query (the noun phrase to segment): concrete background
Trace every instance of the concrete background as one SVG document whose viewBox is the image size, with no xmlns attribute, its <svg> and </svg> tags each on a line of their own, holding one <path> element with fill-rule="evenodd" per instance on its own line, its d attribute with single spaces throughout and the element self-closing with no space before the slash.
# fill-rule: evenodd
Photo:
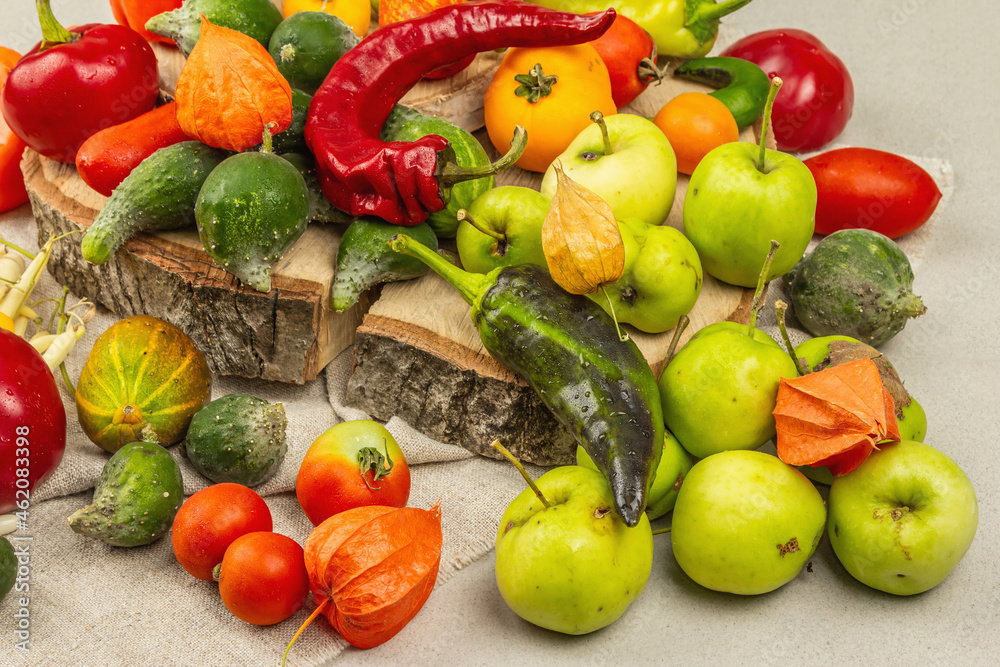
<svg viewBox="0 0 1000 667">
<path fill-rule="evenodd" d="M 838 142 L 951 161 L 955 175 L 954 195 L 920 267 L 914 288 L 930 309 L 883 349 L 928 412 L 928 443 L 946 452 L 964 468 L 977 490 L 981 514 L 978 536 L 964 560 L 941 586 L 917 597 L 899 598 L 871 590 L 853 580 L 837 562 L 825 539 L 814 558 L 813 570 L 770 595 L 748 598 L 712 593 L 691 582 L 673 563 L 668 535 L 657 536 L 653 573 L 644 593 L 618 622 L 599 633 L 573 638 L 542 630 L 520 620 L 505 606 L 494 584 L 492 555 L 473 564 L 433 594 L 423 610 L 393 641 L 371 651 L 347 650 L 338 660 L 344 664 L 456 664 L 541 663 L 604 664 L 623 661 L 664 664 L 840 664 L 989 663 L 1000 647 L 1000 567 L 995 555 L 1000 549 L 1000 469 L 996 455 L 1000 306 L 996 281 L 999 276 L 996 153 L 1000 146 L 998 63 L 1000 59 L 1000 6 L 987 0 L 952 3 L 928 0 L 825 1 L 757 0 L 731 19 L 748 33 L 771 28 L 799 28 L 815 33 L 846 62 L 857 92 L 853 118 Z M 39 38 L 33 2 L 4 0 L 0 43 L 23 52 Z M 107 0 L 52 0 L 58 16 L 66 24 L 111 21 Z"/>
</svg>

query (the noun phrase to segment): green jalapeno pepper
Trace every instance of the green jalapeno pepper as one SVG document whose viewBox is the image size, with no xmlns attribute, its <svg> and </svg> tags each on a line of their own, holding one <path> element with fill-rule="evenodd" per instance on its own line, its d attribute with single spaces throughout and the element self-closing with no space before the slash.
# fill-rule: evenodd
<svg viewBox="0 0 1000 667">
<path fill-rule="evenodd" d="M 632 339 L 621 341 L 613 321 L 598 304 L 582 295 L 570 294 L 557 285 L 544 268 L 530 264 L 502 267 L 485 274 L 468 273 L 408 236 L 399 235 L 388 241 L 392 250 L 418 258 L 451 283 L 471 306 L 472 318 L 489 353 L 530 385 L 561 424 L 574 436 L 608 480 L 616 510 L 628 527 L 636 525 L 643 514 L 652 480 L 661 454 L 665 429 L 658 387 L 649 365 Z"/>
<path fill-rule="evenodd" d="M 770 86 L 770 80 L 766 73 L 756 64 L 740 58 L 727 57 L 696 58 L 686 62 L 674 70 L 673 75 L 718 88 L 709 94 L 724 103 L 733 115 L 740 129 L 749 126 L 759 118 L 764 109 Z"/>
<path fill-rule="evenodd" d="M 578 13 L 591 13 L 610 8 L 636 22 L 651 35 L 656 43 L 659 55 L 683 58 L 697 58 L 705 55 L 712 49 L 717 33 L 719 20 L 752 0 L 725 0 L 718 3 L 714 0 L 676 0 L 669 2 L 658 0 L 527 0 L 531 3 L 553 9 Z"/>
</svg>

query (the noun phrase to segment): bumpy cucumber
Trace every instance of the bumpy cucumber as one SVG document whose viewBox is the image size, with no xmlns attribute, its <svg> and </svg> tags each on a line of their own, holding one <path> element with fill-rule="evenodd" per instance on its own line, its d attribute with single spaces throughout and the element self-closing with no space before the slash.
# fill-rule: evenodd
<svg viewBox="0 0 1000 667">
<path fill-rule="evenodd" d="M 184 499 L 181 471 L 169 452 L 157 443 L 137 442 L 122 447 L 106 463 L 95 489 L 92 503 L 71 515 L 68 520 L 71 530 L 113 546 L 132 547 L 151 543 L 166 533 Z"/>
<path fill-rule="evenodd" d="M 194 416 L 187 434 L 185 447 L 188 458 L 198 471 L 213 482 L 231 482 L 249 486 L 255 486 L 271 478 L 277 471 L 284 459 L 287 449 L 286 435 L 287 419 L 282 404 L 271 404 L 265 400 L 245 394 L 231 394 L 211 402 Z"/>
<path fill-rule="evenodd" d="M 299 11 L 286 18 L 274 31 L 269 42 L 268 49 L 279 70 L 292 87 L 299 88 L 310 94 L 315 93 L 336 61 L 345 53 L 359 43 L 360 39 L 342 19 L 322 11 Z"/>
<path fill-rule="evenodd" d="M 183 4 L 177 9 L 154 16 L 147 21 L 145 27 L 148 31 L 174 40 L 179 48 L 185 56 L 189 55 L 200 37 L 201 15 L 205 16 L 213 25 L 221 26 L 235 30 L 247 35 L 261 43 L 266 49 L 272 34 L 284 18 L 282 14 L 270 0 L 241 0 L 237 2 L 230 0 L 185 0 Z"/>
<path fill-rule="evenodd" d="M 402 105 L 396 105 L 382 129 L 381 138 L 386 141 L 413 141 L 427 135 L 439 135 L 448 140 L 454 153 L 456 162 L 460 167 L 483 167 L 490 164 L 489 157 L 480 142 L 467 131 L 443 119 L 425 115 Z M 446 199 L 447 205 L 445 209 L 431 213 L 426 221 L 440 238 L 455 238 L 459 223 L 457 216 L 459 209 L 467 209 L 477 197 L 494 187 L 496 183 L 494 176 L 461 182 L 453 186 Z"/>
<path fill-rule="evenodd" d="M 850 336 L 875 347 L 888 341 L 902 330 L 909 319 L 927 312 L 920 298 L 911 291 L 914 276 L 909 260 L 897 244 L 886 236 L 870 230 L 850 229 L 836 232 L 826 237 L 784 277 L 790 296 L 795 315 L 806 330 L 816 336 L 835 334 Z"/>
<path fill-rule="evenodd" d="M 333 308 L 341 313 L 353 306 L 364 291 L 378 284 L 405 280 L 422 276 L 430 270 L 423 262 L 410 256 L 395 252 L 386 243 L 400 232 L 401 227 L 372 217 L 363 217 L 354 221 L 343 234 L 338 248 L 334 281 L 331 291 Z M 439 246 L 434 232 L 426 222 L 405 229 L 408 235 L 436 251 Z"/>
<path fill-rule="evenodd" d="M 195 224 L 194 205 L 203 184 L 212 170 L 233 153 L 210 147 L 194 140 L 159 149 L 139 164 L 113 192 L 82 239 L 81 248 L 84 259 L 95 264 L 104 264 L 134 234 L 143 231 L 183 228 Z"/>
</svg>

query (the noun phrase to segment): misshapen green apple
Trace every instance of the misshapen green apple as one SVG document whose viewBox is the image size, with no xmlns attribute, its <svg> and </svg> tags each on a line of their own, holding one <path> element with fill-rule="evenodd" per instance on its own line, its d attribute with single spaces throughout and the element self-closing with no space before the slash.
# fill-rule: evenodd
<svg viewBox="0 0 1000 667">
<path fill-rule="evenodd" d="M 560 162 L 566 175 L 580 185 L 594 192 L 608 203 L 618 220 L 638 218 L 648 224 L 659 225 L 667 218 L 674 201 L 677 175 L 674 151 L 662 131 L 649 119 L 633 114 L 621 113 L 605 118 L 598 113 L 596 123 L 583 130 L 556 160 Z M 553 198 L 556 187 L 556 173 L 551 165 L 544 174 L 540 190 L 543 195 Z"/>
<path fill-rule="evenodd" d="M 923 443 L 904 441 L 882 446 L 853 472 L 835 480 L 830 488 L 829 501 L 830 517 L 828 534 L 836 556 L 851 575 L 871 588 L 899 595 L 912 595 L 929 590 L 943 581 L 963 557 L 973 541 L 978 525 L 978 503 L 972 484 L 958 465 L 943 453 Z"/>
<path fill-rule="evenodd" d="M 541 227 L 549 208 L 550 200 L 535 190 L 519 186 L 500 186 L 489 190 L 476 198 L 461 217 L 456 236 L 456 242 L 462 264 L 467 271 L 484 274 L 495 268 L 525 264 L 532 264 L 548 267 L 541 245 Z"/>
<path fill-rule="evenodd" d="M 692 309 L 700 294 L 703 281 L 703 275 L 698 253 L 682 233 L 672 227 L 648 224 L 636 218 L 618 220 L 625 251 L 624 272 L 618 280 L 604 288 L 614 303 L 614 314 L 620 322 L 628 323 L 645 332 L 660 333 L 675 327 L 680 318 Z M 603 291 L 587 295 L 610 313 L 608 298 Z"/>
<path fill-rule="evenodd" d="M 748 595 L 762 594 L 773 590 L 794 579 L 813 554 L 825 528 L 826 510 L 822 498 L 809 480 L 775 456 L 753 451 L 728 451 L 710 456 L 696 463 L 686 477 L 678 495 L 672 519 L 671 539 L 674 556 L 681 569 L 697 583 L 712 590 Z"/>
<path fill-rule="evenodd" d="M 616 621 L 644 589 L 652 568 L 653 540 L 648 520 L 644 514 L 634 528 L 627 527 L 615 511 L 607 481 L 595 470 L 578 466 L 565 466 L 547 472 L 535 482 L 551 506 L 546 508 L 532 490 L 527 489 L 512 502 L 501 518 L 497 535 L 495 575 L 500 594 L 512 610 L 525 620 L 548 629 L 575 635 L 593 632 Z"/>
</svg>

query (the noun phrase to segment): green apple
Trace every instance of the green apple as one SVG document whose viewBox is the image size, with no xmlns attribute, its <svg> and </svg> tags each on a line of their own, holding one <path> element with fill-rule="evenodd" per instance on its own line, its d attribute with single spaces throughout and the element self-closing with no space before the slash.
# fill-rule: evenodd
<svg viewBox="0 0 1000 667">
<path fill-rule="evenodd" d="M 495 268 L 523 264 L 534 264 L 548 268 L 541 244 L 541 227 L 550 205 L 550 200 L 535 190 L 519 186 L 499 186 L 489 190 L 475 199 L 464 214 L 457 231 L 456 242 L 461 262 L 466 271 L 484 274 Z"/>
<path fill-rule="evenodd" d="M 664 417 L 667 426 L 688 452 L 699 458 L 731 449 L 757 449 L 777 434 L 773 415 L 780 378 L 797 376 L 794 362 L 774 339 L 756 327 L 730 322 L 718 322 L 700 329 L 666 365 L 658 380 Z"/>
<path fill-rule="evenodd" d="M 666 220 L 674 201 L 677 175 L 675 153 L 662 131 L 649 119 L 633 114 L 621 113 L 605 118 L 598 113 L 593 118 L 596 122 L 582 131 L 556 160 L 560 162 L 566 176 L 582 186 L 594 192 L 608 203 L 617 219 L 638 218 L 648 224 L 659 225 Z M 540 188 L 543 195 L 553 198 L 556 188 L 556 174 L 553 166 L 549 166 L 544 175 Z"/>
<path fill-rule="evenodd" d="M 643 515 L 635 527 L 629 529 L 615 511 L 610 488 L 603 475 L 592 469 L 579 466 L 565 466 L 551 470 L 535 481 L 550 505 L 546 508 L 532 490 L 527 489 L 514 499 L 501 518 L 497 535 L 495 573 L 497 585 L 504 600 L 517 615 L 536 625 L 567 634 L 585 634 L 609 625 L 619 618 L 644 589 L 652 569 L 653 539 L 648 519 Z"/>
<path fill-rule="evenodd" d="M 831 544 L 838 559 L 852 576 L 872 588 L 898 595 L 912 595 L 926 591 L 943 581 L 963 557 L 972 543 L 978 524 L 978 504 L 972 484 L 959 466 L 942 452 L 914 440 L 881 446 L 854 472 L 834 480 L 829 493 L 830 520 L 828 530 Z"/>
<path fill-rule="evenodd" d="M 650 521 L 662 517 L 673 509 L 680 488 L 686 475 L 693 465 L 692 457 L 669 432 L 665 432 L 665 436 L 660 460 L 648 493 L 645 513 Z M 598 470 L 592 459 L 582 447 L 578 446 L 576 452 L 577 464 L 594 470 Z"/>
<path fill-rule="evenodd" d="M 706 458 L 695 464 L 685 479 L 677 498 L 672 517 L 671 540 L 675 560 L 684 572 L 697 583 L 712 590 L 747 595 L 762 594 L 776 589 L 794 579 L 813 554 L 825 528 L 826 512 L 823 500 L 812 483 L 799 472 L 772 455 L 754 451 L 726 451 Z"/>
<path fill-rule="evenodd" d="M 614 315 L 619 322 L 628 323 L 647 333 L 661 333 L 674 327 L 680 318 L 690 312 L 699 296 L 703 282 L 703 274 L 698 253 L 684 235 L 673 227 L 648 224 L 637 218 L 626 218 L 618 221 L 625 252 L 624 272 L 619 279 L 605 288 L 613 303 Z M 611 314 L 608 298 L 603 291 L 586 295 Z"/>
<path fill-rule="evenodd" d="M 691 175 L 682 211 L 685 232 L 698 251 L 705 271 L 719 280 L 738 286 L 753 287 L 773 239 L 781 244 L 768 272 L 768 280 L 785 274 L 801 259 L 814 232 L 817 195 L 815 180 L 803 162 L 788 154 L 764 148 L 762 135 L 760 146 L 744 142 L 733 142 L 717 147 L 706 154 Z M 763 120 L 766 128 L 776 88 L 773 84 Z M 780 78 L 772 79 L 780 88 Z"/>
</svg>

